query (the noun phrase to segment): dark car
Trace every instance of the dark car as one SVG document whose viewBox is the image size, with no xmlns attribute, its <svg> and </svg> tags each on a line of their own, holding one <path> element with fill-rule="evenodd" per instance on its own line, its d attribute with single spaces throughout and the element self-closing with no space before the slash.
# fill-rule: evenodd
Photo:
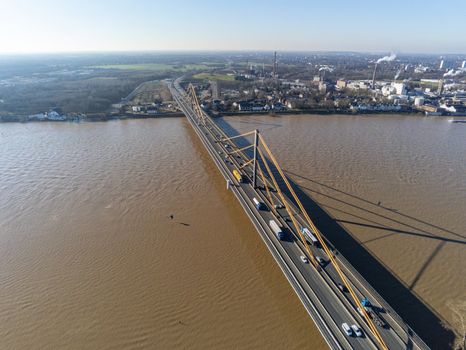
<svg viewBox="0 0 466 350">
<path fill-rule="evenodd" d="M 347 292 L 347 290 L 346 286 L 342 285 L 344 284 L 338 283 L 337 284 L 337 285 L 340 290 L 340 291 L 345 292 Z"/>
</svg>

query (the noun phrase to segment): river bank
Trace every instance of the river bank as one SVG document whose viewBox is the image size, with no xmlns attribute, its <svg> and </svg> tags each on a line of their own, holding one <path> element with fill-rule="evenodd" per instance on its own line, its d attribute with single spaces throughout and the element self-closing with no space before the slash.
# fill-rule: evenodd
<svg viewBox="0 0 466 350">
<path fill-rule="evenodd" d="M 47 114 L 34 115 L 30 116 L 0 116 L 0 123 L 17 123 L 40 122 L 83 122 L 106 121 L 113 120 L 136 119 L 155 119 L 164 118 L 183 117 L 184 115 L 180 112 L 169 112 L 165 113 L 148 114 L 136 113 L 107 113 L 85 114 L 76 114 L 54 115 L 48 118 Z"/>
<path fill-rule="evenodd" d="M 89 122 L 132 119 L 151 119 L 184 117 L 184 114 L 180 112 L 153 113 L 116 113 L 74 114 L 56 115 L 49 117 L 45 114 L 26 116 L 13 115 L 13 116 L 0 116 L 0 123 L 18 123 L 41 122 Z M 398 116 L 401 114 L 397 112 L 388 113 L 386 112 L 366 112 L 356 114 L 348 111 L 328 110 L 313 110 L 312 113 L 305 110 L 291 110 L 289 111 L 277 111 L 272 113 L 269 111 L 259 112 L 243 111 L 236 111 L 217 113 L 213 112 L 209 113 L 213 118 L 232 116 L 241 116 L 262 115 L 266 116 L 293 115 L 305 115 L 309 114 L 327 116 L 335 115 L 348 116 L 362 115 L 369 116 L 391 115 Z M 410 111 L 402 114 L 406 116 L 423 116 L 421 112 Z M 439 116 L 444 118 L 451 116 Z"/>
<path fill-rule="evenodd" d="M 310 114 L 315 115 L 349 115 L 351 116 L 363 114 L 366 115 L 385 115 L 389 114 L 398 115 L 424 115 L 420 111 L 414 110 L 388 111 L 364 111 L 340 109 L 319 109 L 297 109 L 274 111 L 230 111 L 222 112 L 222 115 L 226 116 L 243 115 L 272 115 L 276 114 L 291 115 L 306 115 Z"/>
</svg>

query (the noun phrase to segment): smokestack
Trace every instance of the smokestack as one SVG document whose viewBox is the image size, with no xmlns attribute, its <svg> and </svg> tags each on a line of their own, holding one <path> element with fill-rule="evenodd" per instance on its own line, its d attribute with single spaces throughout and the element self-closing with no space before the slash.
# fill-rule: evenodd
<svg viewBox="0 0 466 350">
<path fill-rule="evenodd" d="M 273 72 L 273 78 L 276 78 L 277 76 L 277 53 L 275 50 L 274 55 Z"/>
<path fill-rule="evenodd" d="M 375 66 L 373 74 L 372 85 L 372 89 L 375 90 L 375 87 L 376 73 L 378 65 L 378 63 L 376 63 Z"/>
<path fill-rule="evenodd" d="M 402 71 L 403 67 L 401 66 L 398 70 L 394 77 L 394 78 L 393 82 L 397 82 L 396 81 L 399 77 Z"/>
<path fill-rule="evenodd" d="M 441 71 L 444 67 L 444 60 L 442 59 L 440 63 L 439 68 Z"/>
</svg>

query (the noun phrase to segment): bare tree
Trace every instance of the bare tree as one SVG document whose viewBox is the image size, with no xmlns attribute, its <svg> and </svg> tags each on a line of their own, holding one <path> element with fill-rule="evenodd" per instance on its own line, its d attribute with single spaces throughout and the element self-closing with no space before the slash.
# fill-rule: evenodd
<svg viewBox="0 0 466 350">
<path fill-rule="evenodd" d="M 452 312 L 453 316 L 453 322 L 452 326 L 459 332 L 459 336 L 456 342 L 456 349 L 466 349 L 466 299 L 463 300 L 451 300 L 447 302 L 447 305 Z"/>
</svg>

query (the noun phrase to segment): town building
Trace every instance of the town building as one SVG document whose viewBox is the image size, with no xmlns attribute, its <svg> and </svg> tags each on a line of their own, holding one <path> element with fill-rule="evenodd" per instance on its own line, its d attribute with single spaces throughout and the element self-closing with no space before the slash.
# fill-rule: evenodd
<svg viewBox="0 0 466 350">
<path fill-rule="evenodd" d="M 337 79 L 336 85 L 337 89 L 342 90 L 346 89 L 347 85 L 347 81 L 345 80 L 340 80 L 342 79 L 338 80 Z"/>
</svg>

